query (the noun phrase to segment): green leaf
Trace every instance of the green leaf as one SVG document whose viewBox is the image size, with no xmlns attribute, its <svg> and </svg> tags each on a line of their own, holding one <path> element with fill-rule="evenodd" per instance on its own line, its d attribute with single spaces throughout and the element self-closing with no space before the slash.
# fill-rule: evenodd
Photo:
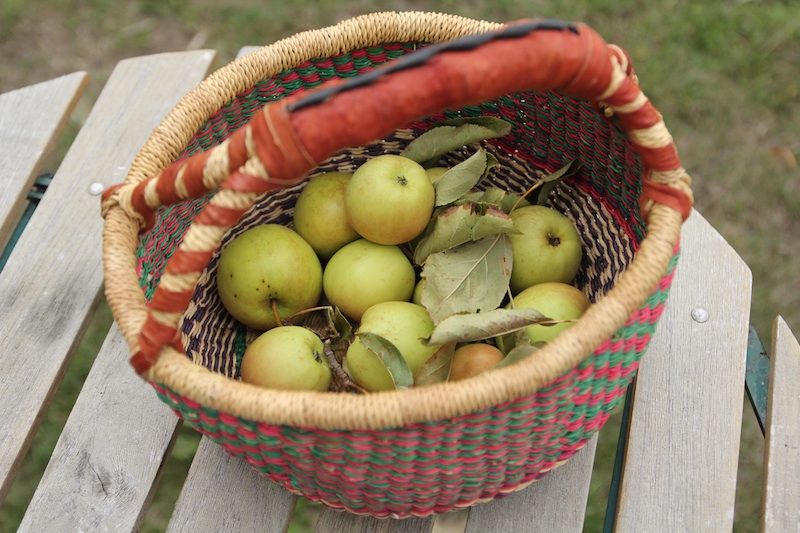
<svg viewBox="0 0 800 533">
<path fill-rule="evenodd" d="M 444 122 L 439 125 L 435 125 L 410 142 L 400 154 L 422 164 L 447 153 L 478 141 L 504 136 L 511 131 L 511 124 L 504 120 L 493 117 L 478 117 L 476 118 L 463 118 Z"/>
<path fill-rule="evenodd" d="M 444 382 L 448 380 L 453 356 L 454 355 L 456 343 L 450 342 L 442 346 L 432 357 L 427 360 L 417 372 L 414 377 L 414 382 L 415 386 L 422 386 L 435 384 Z"/>
<path fill-rule="evenodd" d="M 478 313 L 453 315 L 446 318 L 437 325 L 427 341 L 431 344 L 442 344 L 450 342 L 470 342 L 487 339 L 521 330 L 532 325 L 548 319 L 537 310 L 528 308 L 514 309 L 505 309 L 501 308 Z"/>
<path fill-rule="evenodd" d="M 495 368 L 501 368 L 518 362 L 531 356 L 541 349 L 544 345 L 544 343 L 540 343 L 532 344 L 528 343 L 519 345 L 512 349 L 501 362 L 497 364 Z"/>
<path fill-rule="evenodd" d="M 509 235 L 499 234 L 464 244 L 446 251 L 432 254 L 426 260 L 422 275 L 426 280 L 422 291 L 421 304 L 426 307 L 435 325 L 453 314 L 481 312 L 498 308 L 507 293 L 513 257 Z"/>
<path fill-rule="evenodd" d="M 349 321 L 336 306 L 329 306 L 325 309 L 328 326 L 333 333 L 334 338 L 338 338 L 344 340 L 352 339 L 353 328 Z"/>
<path fill-rule="evenodd" d="M 479 204 L 490 204 L 497 207 L 506 213 L 510 213 L 513 207 L 519 202 L 518 208 L 531 204 L 523 198 L 520 202 L 521 195 L 514 193 L 510 193 L 496 187 L 491 187 L 483 191 L 477 191 L 463 195 L 458 203 L 462 203 L 473 202 Z"/>
<path fill-rule="evenodd" d="M 460 205 L 448 207 L 435 215 L 430 226 L 414 247 L 414 262 L 421 266 L 432 253 L 442 252 L 466 243 L 479 240 L 485 237 L 500 234 L 515 234 L 519 232 L 515 227 L 510 216 L 493 206 L 466 203 Z"/>
<path fill-rule="evenodd" d="M 476 153 L 451 168 L 446 172 L 435 182 L 436 200 L 436 206 L 443 206 L 455 202 L 467 193 L 488 174 L 489 169 L 497 164 L 496 158 L 480 148 Z"/>
<path fill-rule="evenodd" d="M 542 180 L 542 184 L 538 191 L 536 202 L 537 205 L 546 205 L 549 195 L 558 185 L 564 179 L 572 176 L 577 173 L 581 165 L 577 159 L 571 161 L 561 168 L 550 174 L 543 177 Z"/>
<path fill-rule="evenodd" d="M 397 389 L 407 389 L 413 385 L 413 375 L 405 359 L 397 348 L 392 342 L 377 334 L 366 332 L 356 334 L 365 347 L 377 355 L 389 373 Z"/>
</svg>

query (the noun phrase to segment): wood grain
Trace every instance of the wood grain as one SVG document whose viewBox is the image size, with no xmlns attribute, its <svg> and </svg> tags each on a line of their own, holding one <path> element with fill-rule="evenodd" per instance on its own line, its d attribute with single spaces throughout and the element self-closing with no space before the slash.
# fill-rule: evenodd
<svg viewBox="0 0 800 533">
<path fill-rule="evenodd" d="M 475 506 L 470 509 L 466 527 L 466 533 L 481 533 L 491 531 L 549 532 L 556 531 L 567 533 L 583 531 L 585 513 L 597 442 L 597 437 L 593 437 L 585 447 L 574 455 L 568 462 L 554 470 L 525 489 L 498 500 Z"/>
<path fill-rule="evenodd" d="M 800 379 L 800 345 L 783 319 L 777 316 L 773 328 L 769 394 L 765 438 L 765 450 L 761 526 L 763 533 L 800 532 L 800 389 L 797 384 Z"/>
<path fill-rule="evenodd" d="M 752 280 L 750 271 L 738 255 L 695 210 L 683 228 L 681 256 L 668 304 L 637 375 L 616 523 L 617 531 L 728 531 L 732 530 L 742 411 L 742 403 Z M 693 320 L 692 311 L 700 308 L 707 310 L 710 317 L 704 323 Z"/>
<path fill-rule="evenodd" d="M 261 476 L 247 463 L 228 454 L 223 448 L 207 438 L 203 437 L 170 521 L 167 532 L 191 532 L 206 531 L 210 532 L 265 533 L 271 532 L 282 533 L 287 530 L 297 499 L 282 487 Z"/>
<path fill-rule="evenodd" d="M 122 181 L 135 154 L 155 127 L 185 93 L 195 86 L 205 74 L 214 56 L 212 52 L 197 51 L 150 56 L 122 61 L 116 67 L 8 261 L 0 279 L 0 363 L 3 369 L 0 379 L 0 488 L 0 500 L 4 497 L 54 392 L 99 300 L 103 277 L 102 267 L 100 199 L 87 193 L 90 184 L 98 182 L 107 186 Z"/>
<path fill-rule="evenodd" d="M 8 239 L 25 208 L 27 195 L 33 184 L 43 162 L 49 155 L 85 88 L 88 78 L 84 71 L 67 75 L 0 95 L 0 173 L 0 252 L 6 246 Z"/>
<path fill-rule="evenodd" d="M 115 324 L 112 328 L 87 378 L 24 517 L 19 531 L 135 531 L 142 519 L 163 463 L 174 439 L 178 418 L 156 395 L 153 389 L 132 371 L 128 363 L 128 346 Z"/>
<path fill-rule="evenodd" d="M 431 533 L 434 523 L 434 517 L 397 519 L 379 519 L 367 516 L 361 516 L 341 511 L 325 508 L 320 514 L 314 533 L 338 533 L 342 532 L 353 533 Z"/>
</svg>

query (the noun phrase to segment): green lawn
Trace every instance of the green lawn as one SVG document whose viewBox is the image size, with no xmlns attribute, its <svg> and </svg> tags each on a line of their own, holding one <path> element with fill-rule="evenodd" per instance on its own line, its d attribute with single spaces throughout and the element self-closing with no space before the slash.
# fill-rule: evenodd
<svg viewBox="0 0 800 533">
<path fill-rule="evenodd" d="M 588 1 L 499 0 L 492 2 L 330 0 L 324 3 L 310 0 L 288 2 L 141 0 L 118 2 L 110 0 L 0 0 L 0 51 L 5 59 L 0 74 L 0 92 L 80 69 L 91 72 L 90 98 L 95 97 L 113 66 L 122 58 L 143 54 L 200 47 L 218 49 L 220 66 L 231 60 L 241 46 L 267 44 L 302 30 L 322 27 L 354 15 L 379 10 L 413 10 L 440 11 L 501 22 L 527 17 L 554 17 L 584 21 L 630 53 L 644 91 L 663 114 L 694 183 L 697 208 L 748 263 L 754 275 L 752 322 L 767 345 L 774 316 L 781 314 L 796 333 L 800 333 L 800 215 L 800 51 L 800 13 L 795 0 L 716 0 Z M 75 358 L 7 500 L 0 508 L 0 530 L 15 530 L 111 319 L 103 306 Z M 736 531 L 758 531 L 763 441 L 748 405 L 743 401 L 745 413 L 736 519 Z M 196 434 L 183 430 L 142 530 L 163 531 L 197 443 Z M 601 531 L 619 420 L 618 412 L 602 432 L 597 461 L 604 465 L 592 481 L 586 531 Z M 309 513 L 298 513 L 294 530 L 304 532 Z M 76 130 L 89 105 L 79 107 L 72 129 Z"/>
</svg>

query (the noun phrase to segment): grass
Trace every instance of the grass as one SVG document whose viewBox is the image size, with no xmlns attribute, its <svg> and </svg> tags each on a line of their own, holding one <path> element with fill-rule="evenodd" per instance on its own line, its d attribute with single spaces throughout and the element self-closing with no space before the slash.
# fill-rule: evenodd
<svg viewBox="0 0 800 533">
<path fill-rule="evenodd" d="M 218 49 L 220 66 L 231 60 L 242 45 L 267 44 L 300 31 L 322 27 L 357 14 L 382 10 L 440 11 L 497 21 L 542 16 L 584 21 L 630 53 L 644 90 L 664 116 L 694 182 L 697 208 L 745 260 L 754 276 L 752 323 L 768 345 L 773 318 L 780 313 L 795 332 L 800 332 L 800 293 L 788 288 L 800 286 L 800 245 L 800 173 L 797 162 L 800 146 L 800 16 L 795 0 L 710 0 L 702 2 L 667 0 L 616 2 L 609 0 L 536 0 L 460 1 L 354 1 L 255 3 L 248 0 L 211 1 L 143 0 L 116 2 L 109 0 L 0 0 L 0 49 L 5 65 L 0 71 L 0 92 L 80 69 L 91 72 L 88 102 L 96 96 L 110 70 L 122 57 L 199 47 Z M 0 509 L 0 530 L 14 530 L 26 507 L 111 319 L 106 307 L 99 308 L 98 317 L 75 358 L 8 498 Z M 763 441 L 748 405 L 743 401 L 744 419 L 735 530 L 757 532 Z M 183 429 L 141 530 L 163 531 L 197 443 L 197 435 Z M 601 531 L 619 420 L 618 411 L 601 433 L 597 469 L 591 485 L 586 531 Z M 85 102 L 78 110 L 72 129 L 76 130 L 89 108 Z M 299 520 L 310 515 L 303 511 L 293 526 L 294 531 L 308 530 Z"/>
</svg>

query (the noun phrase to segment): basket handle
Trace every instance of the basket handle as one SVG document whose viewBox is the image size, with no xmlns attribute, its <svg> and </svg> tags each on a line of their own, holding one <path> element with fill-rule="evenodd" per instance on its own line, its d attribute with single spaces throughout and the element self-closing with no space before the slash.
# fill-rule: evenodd
<svg viewBox="0 0 800 533">
<path fill-rule="evenodd" d="M 154 364 L 164 346 L 172 346 L 183 353 L 178 329 L 181 316 L 187 309 L 198 279 L 227 231 L 265 192 L 299 182 L 316 165 L 341 149 L 366 144 L 413 120 L 448 109 L 478 103 L 506 94 L 527 90 L 551 90 L 604 105 L 614 112 L 638 151 L 644 168 L 642 206 L 646 213 L 654 202 L 670 206 L 688 218 L 692 203 L 689 179 L 683 170 L 676 149 L 659 113 L 638 88 L 627 55 L 618 47 L 610 45 L 586 25 L 548 19 L 520 21 L 497 30 L 429 46 L 365 74 L 344 81 L 330 82 L 316 89 L 268 104 L 245 126 L 215 148 L 171 165 L 158 175 L 137 184 L 124 184 L 108 189 L 103 197 L 103 214 L 118 206 L 145 228 L 152 224 L 157 208 L 218 190 L 188 228 L 184 239 L 168 263 L 152 299 L 130 364 L 142 375 Z"/>
</svg>

